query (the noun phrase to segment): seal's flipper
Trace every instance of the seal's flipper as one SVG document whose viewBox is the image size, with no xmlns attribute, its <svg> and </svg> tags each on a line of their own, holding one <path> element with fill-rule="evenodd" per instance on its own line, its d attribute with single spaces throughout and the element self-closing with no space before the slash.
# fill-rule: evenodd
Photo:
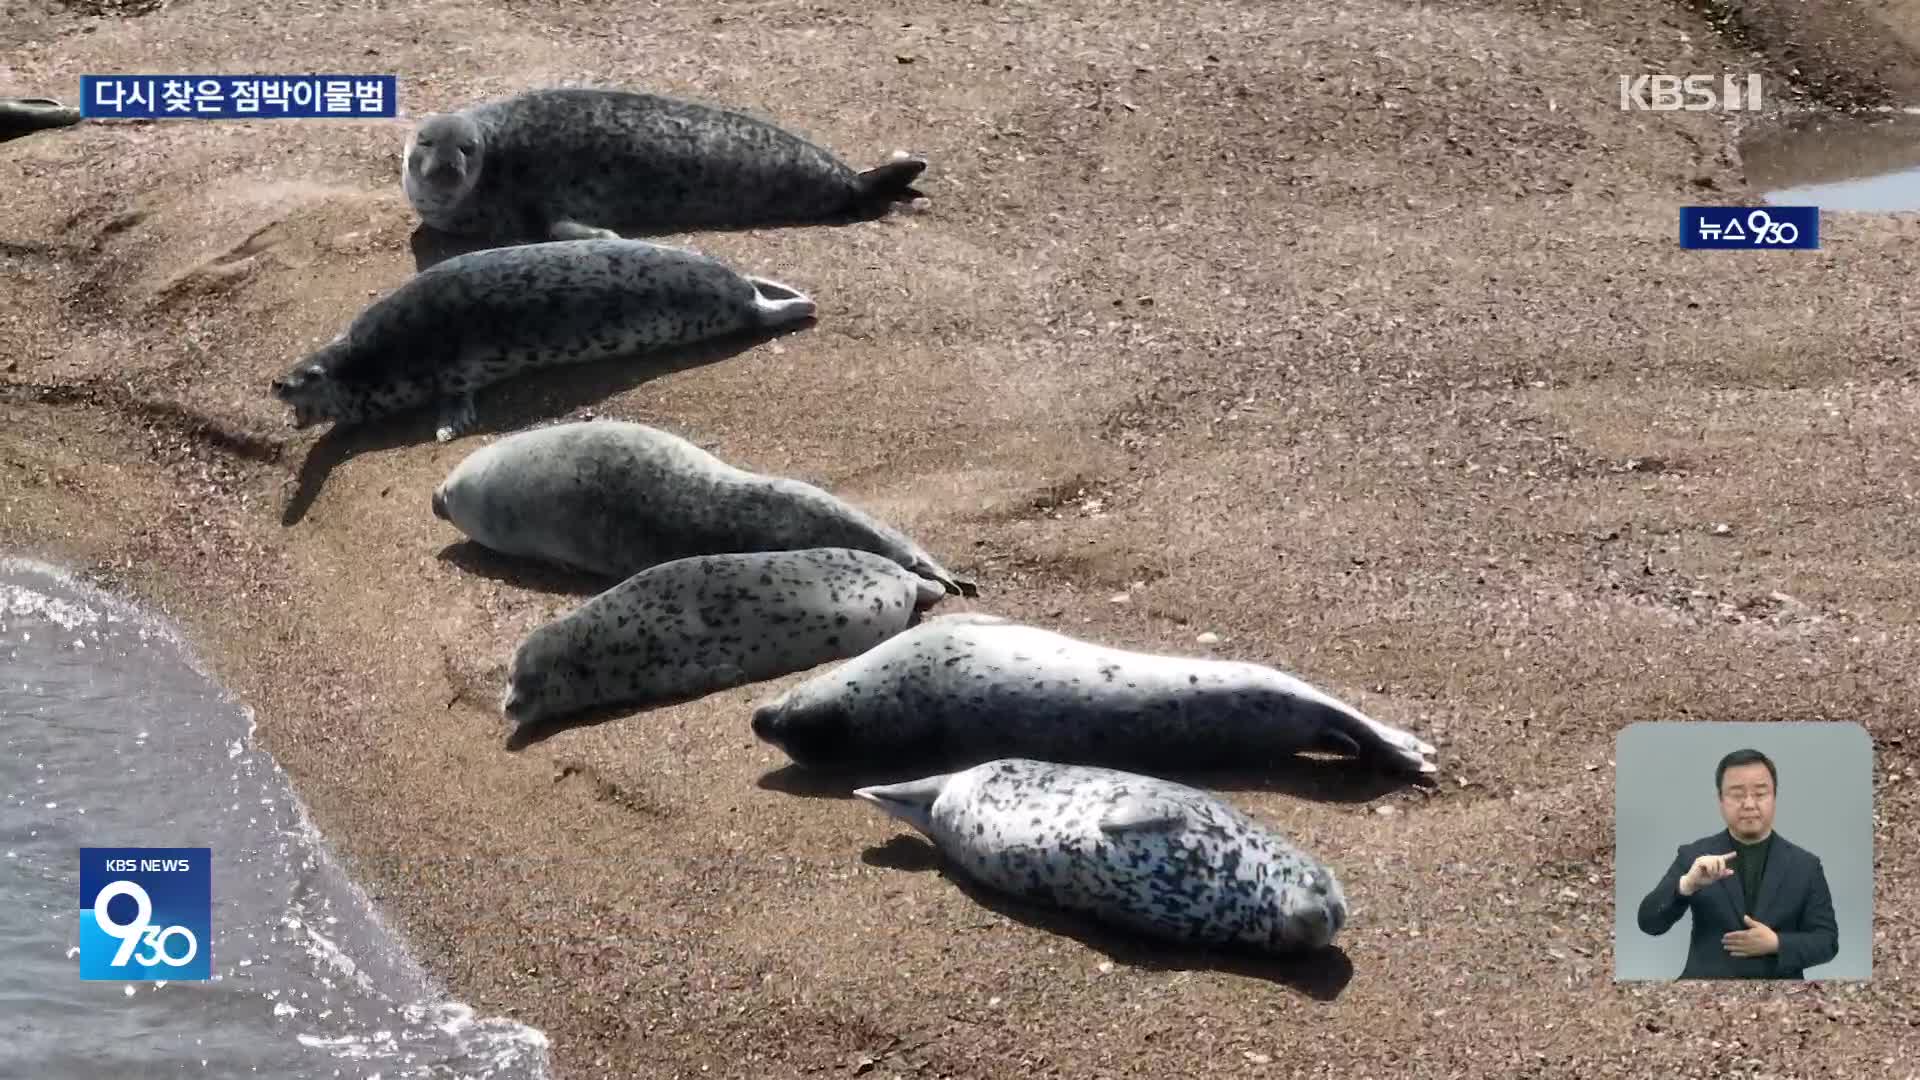
<svg viewBox="0 0 1920 1080">
<path fill-rule="evenodd" d="M 759 325 L 765 328 L 779 328 L 797 325 L 814 317 L 817 310 L 816 302 L 797 289 L 766 278 L 747 276 L 747 280 L 755 289 L 754 306 Z"/>
<path fill-rule="evenodd" d="M 1410 733 L 1356 713 L 1362 727 L 1351 730 L 1350 737 L 1360 742 L 1368 755 L 1384 760 L 1400 770 L 1422 775 L 1437 773 L 1437 765 L 1425 759 L 1437 753 L 1437 748 Z"/>
<path fill-rule="evenodd" d="M 948 591 L 942 584 L 924 579 L 919 579 L 914 609 L 916 614 L 931 609 L 948 595 Z"/>
<path fill-rule="evenodd" d="M 623 238 L 616 232 L 607 228 L 597 227 L 570 220 L 562 220 L 553 223 L 549 229 L 549 234 L 554 241 L 566 241 L 598 239 L 618 240 Z"/>
<path fill-rule="evenodd" d="M 469 392 L 457 395 L 446 402 L 442 407 L 436 432 L 436 440 L 445 443 L 468 433 L 478 426 L 477 407 L 473 393 Z"/>
<path fill-rule="evenodd" d="M 917 780 L 894 784 L 863 787 L 853 791 L 853 795 L 878 807 L 890 816 L 902 821 L 932 838 L 931 810 L 934 804 L 953 774 L 939 774 Z"/>
<path fill-rule="evenodd" d="M 1328 729 L 1321 734 L 1324 742 L 1330 744 L 1340 751 L 1357 758 L 1363 756 L 1363 751 L 1359 743 L 1345 733 L 1335 729 Z"/>
<path fill-rule="evenodd" d="M 949 625 L 994 625 L 1011 624 L 1011 620 L 1005 617 L 977 611 L 947 613 L 931 617 L 925 621 L 930 622 L 939 621 Z"/>
<path fill-rule="evenodd" d="M 1184 808 L 1173 802 L 1131 795 L 1124 798 L 1108 810 L 1099 821 L 1099 827 L 1104 833 L 1115 834 L 1126 832 L 1166 830 L 1184 826 L 1187 818 Z"/>
<path fill-rule="evenodd" d="M 978 590 L 974 582 L 956 577 L 938 565 L 927 561 L 920 561 L 909 567 L 912 572 L 938 583 L 945 593 L 971 598 L 977 596 Z"/>
<path fill-rule="evenodd" d="M 929 163 L 923 159 L 905 156 L 857 174 L 855 181 L 859 209 L 867 209 L 897 201 L 918 197 L 922 194 L 911 186 L 924 171 Z"/>
</svg>

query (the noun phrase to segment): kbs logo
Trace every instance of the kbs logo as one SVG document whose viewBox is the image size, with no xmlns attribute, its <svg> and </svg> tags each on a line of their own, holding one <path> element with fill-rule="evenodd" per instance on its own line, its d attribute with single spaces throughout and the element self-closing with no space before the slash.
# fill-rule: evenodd
<svg viewBox="0 0 1920 1080">
<path fill-rule="evenodd" d="M 211 978 L 210 949 L 211 925 L 210 848 L 81 848 L 80 930 L 79 939 L 80 976 L 83 980 L 164 981 L 197 981 Z"/>
<path fill-rule="evenodd" d="M 1620 106 L 1623 111 L 1759 111 L 1762 106 L 1761 75 L 1753 74 L 1742 79 L 1737 76 L 1691 75 L 1687 76 L 1663 75 L 1619 76 Z"/>
</svg>

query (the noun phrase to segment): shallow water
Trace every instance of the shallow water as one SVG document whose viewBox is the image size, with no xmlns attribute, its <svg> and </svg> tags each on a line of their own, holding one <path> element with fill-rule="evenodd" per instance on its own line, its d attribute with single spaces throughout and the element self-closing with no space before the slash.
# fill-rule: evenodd
<svg viewBox="0 0 1920 1080">
<path fill-rule="evenodd" d="M 189 1075 L 348 1078 L 458 1077 L 479 1080 L 533 1080 L 546 1076 L 546 1038 L 536 1030 L 503 1018 L 484 1019 L 438 993 L 327 852 L 275 761 L 251 745 L 252 716 L 200 673 L 177 635 L 157 620 L 38 564 L 0 560 L 0 948 L 0 1076 L 55 1080 Z M 212 848 L 212 982 L 83 982 L 79 977 L 79 848 L 85 845 Z"/>
<path fill-rule="evenodd" d="M 1920 210 L 1920 115 L 1902 111 L 1890 113 L 1802 115 L 1752 134 L 1742 141 L 1741 154 L 1751 186 L 1762 192 L 1764 201 L 1773 205 L 1818 205 L 1823 211 L 1890 212 Z"/>
</svg>

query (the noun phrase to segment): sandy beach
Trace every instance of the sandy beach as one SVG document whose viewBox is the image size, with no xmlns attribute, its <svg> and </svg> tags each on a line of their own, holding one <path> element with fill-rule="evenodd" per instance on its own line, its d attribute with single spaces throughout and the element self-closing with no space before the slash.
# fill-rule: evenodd
<svg viewBox="0 0 1920 1080">
<path fill-rule="evenodd" d="M 0 94 L 75 99 L 83 72 L 397 72 L 406 116 L 558 81 L 645 88 L 750 109 L 866 166 L 901 148 L 927 156 L 929 209 L 852 226 L 672 237 L 817 297 L 818 325 L 716 362 L 643 382 L 615 364 L 483 393 L 480 433 L 440 446 L 426 417 L 339 439 L 291 429 L 267 382 L 415 270 L 398 170 L 408 120 L 85 124 L 0 144 L 0 549 L 73 566 L 178 620 L 238 697 L 345 864 L 454 996 L 545 1030 L 561 1077 L 1848 1077 L 1916 1074 L 1920 783 L 1920 367 L 1915 358 L 1916 215 L 1827 216 L 1817 253 L 1685 252 L 1674 241 L 1678 205 L 1754 200 L 1728 115 L 1621 111 L 1619 74 L 1758 71 L 1803 107 L 1920 102 L 1920 5 L 1752 2 L 1727 26 L 1667 2 L 1032 2 L 603 4 L 541 0 L 390 3 L 0 1 Z M 503 666 L 520 635 L 581 601 L 577 589 L 476 552 L 428 509 L 434 484 L 499 433 L 588 414 L 660 424 L 743 466 L 814 481 L 901 527 L 982 592 L 941 610 L 985 610 L 1119 646 L 1275 664 L 1439 745 L 1437 787 L 1399 788 L 1321 762 L 1225 794 L 1335 866 L 1355 907 L 1335 958 L 1301 966 L 1229 962 L 1118 938 L 972 893 L 942 875 L 929 847 L 871 808 L 797 776 L 747 729 L 750 710 L 801 675 L 503 750 Z M 1858 721 L 1876 744 L 1875 974 L 1867 986 L 1615 986 L 1612 975 L 1614 737 L 1631 722 L 1674 719 Z"/>
</svg>

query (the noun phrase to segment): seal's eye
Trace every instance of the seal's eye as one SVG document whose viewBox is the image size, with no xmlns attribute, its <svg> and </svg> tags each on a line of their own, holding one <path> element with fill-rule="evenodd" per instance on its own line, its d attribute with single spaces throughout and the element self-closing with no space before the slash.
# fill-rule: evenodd
<svg viewBox="0 0 1920 1080">
<path fill-rule="evenodd" d="M 416 145 L 425 148 L 429 148 L 433 146 L 433 140 L 426 137 L 418 137 L 416 140 Z"/>
</svg>

